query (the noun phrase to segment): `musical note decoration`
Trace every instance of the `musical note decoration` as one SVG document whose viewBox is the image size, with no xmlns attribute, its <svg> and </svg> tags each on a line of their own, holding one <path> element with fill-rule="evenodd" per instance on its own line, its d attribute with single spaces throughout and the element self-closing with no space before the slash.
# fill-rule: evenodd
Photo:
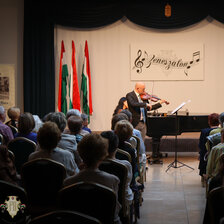
<svg viewBox="0 0 224 224">
<path fill-rule="evenodd" d="M 188 71 L 187 70 L 191 68 L 191 66 L 192 66 L 200 61 L 200 51 L 196 51 L 198 52 L 194 52 L 192 58 L 192 59 L 189 63 L 190 65 L 188 65 L 186 69 L 188 69 L 184 71 L 185 75 L 188 76 Z"/>
</svg>

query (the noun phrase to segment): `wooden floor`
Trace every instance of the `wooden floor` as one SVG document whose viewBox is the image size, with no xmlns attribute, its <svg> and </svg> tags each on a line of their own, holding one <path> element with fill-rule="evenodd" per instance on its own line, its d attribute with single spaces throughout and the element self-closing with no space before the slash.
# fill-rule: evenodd
<svg viewBox="0 0 224 224">
<path fill-rule="evenodd" d="M 145 184 L 145 189 L 143 195 L 144 201 L 140 210 L 140 218 L 138 221 L 139 224 L 202 224 L 206 200 L 205 195 L 205 188 L 202 188 L 200 176 L 198 174 L 198 161 L 196 155 L 189 156 L 179 157 L 178 160 L 194 168 L 193 170 L 185 166 L 180 168 L 171 168 L 166 172 L 167 167 L 174 159 L 174 157 L 170 157 L 163 159 L 163 165 L 149 165 L 147 172 L 147 180 Z M 177 165 L 182 165 L 178 163 Z"/>
</svg>

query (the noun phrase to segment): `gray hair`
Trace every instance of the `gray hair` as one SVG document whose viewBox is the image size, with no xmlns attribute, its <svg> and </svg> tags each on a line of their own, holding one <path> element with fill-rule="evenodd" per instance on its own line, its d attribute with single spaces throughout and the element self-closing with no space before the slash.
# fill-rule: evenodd
<svg viewBox="0 0 224 224">
<path fill-rule="evenodd" d="M 68 110 L 68 111 L 66 115 L 66 119 L 67 119 L 71 116 L 75 115 L 76 116 L 81 117 L 81 114 L 79 110 L 75 109 L 72 109 Z"/>
<path fill-rule="evenodd" d="M 3 106 L 0 106 L 0 115 L 3 115 L 5 112 L 5 110 Z"/>
<path fill-rule="evenodd" d="M 88 115 L 87 115 L 83 113 L 82 112 L 81 117 L 83 121 L 88 119 Z"/>
<path fill-rule="evenodd" d="M 56 123 L 61 132 L 63 132 L 66 126 L 66 120 L 65 115 L 61 112 L 54 112 L 52 113 L 47 116 L 47 120 L 45 121 L 50 121 Z"/>
</svg>

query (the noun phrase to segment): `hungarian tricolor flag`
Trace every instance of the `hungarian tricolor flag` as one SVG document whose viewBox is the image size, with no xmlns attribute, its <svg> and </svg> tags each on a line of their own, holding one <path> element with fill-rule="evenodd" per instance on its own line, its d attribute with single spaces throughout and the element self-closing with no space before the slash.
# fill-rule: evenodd
<svg viewBox="0 0 224 224">
<path fill-rule="evenodd" d="M 68 68 L 66 63 L 65 65 L 65 49 L 63 40 L 62 39 L 61 46 L 60 64 L 59 75 L 59 81 L 58 98 L 58 110 L 66 114 L 67 112 L 67 101 L 66 97 L 67 93 L 67 86 Z"/>
<path fill-rule="evenodd" d="M 91 84 L 91 78 L 90 69 L 89 60 L 88 45 L 86 40 L 85 45 L 85 55 L 83 68 L 82 75 L 81 90 L 83 94 L 82 96 L 83 104 L 83 109 L 82 107 L 83 113 L 84 113 L 88 115 L 92 115 L 93 110 L 92 107 L 92 101 Z"/>
<path fill-rule="evenodd" d="M 75 45 L 73 40 L 72 43 L 72 55 L 71 70 L 69 90 L 69 108 L 72 109 L 78 109 L 80 112 L 80 98 L 78 82 L 77 73 L 76 65 L 75 54 Z"/>
</svg>

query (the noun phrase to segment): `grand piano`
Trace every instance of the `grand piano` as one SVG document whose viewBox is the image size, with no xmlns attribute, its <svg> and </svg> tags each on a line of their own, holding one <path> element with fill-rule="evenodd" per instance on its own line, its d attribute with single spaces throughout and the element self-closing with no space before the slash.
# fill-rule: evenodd
<svg viewBox="0 0 224 224">
<path fill-rule="evenodd" d="M 147 116 L 147 136 L 152 137 L 152 157 L 155 161 L 160 158 L 162 157 L 162 155 L 159 150 L 161 137 L 164 136 L 175 136 L 179 135 L 184 132 L 200 132 L 202 128 L 207 128 L 208 126 L 208 115 L 179 115 L 161 116 L 164 114 L 154 114 L 154 115 L 149 113 Z"/>
</svg>

